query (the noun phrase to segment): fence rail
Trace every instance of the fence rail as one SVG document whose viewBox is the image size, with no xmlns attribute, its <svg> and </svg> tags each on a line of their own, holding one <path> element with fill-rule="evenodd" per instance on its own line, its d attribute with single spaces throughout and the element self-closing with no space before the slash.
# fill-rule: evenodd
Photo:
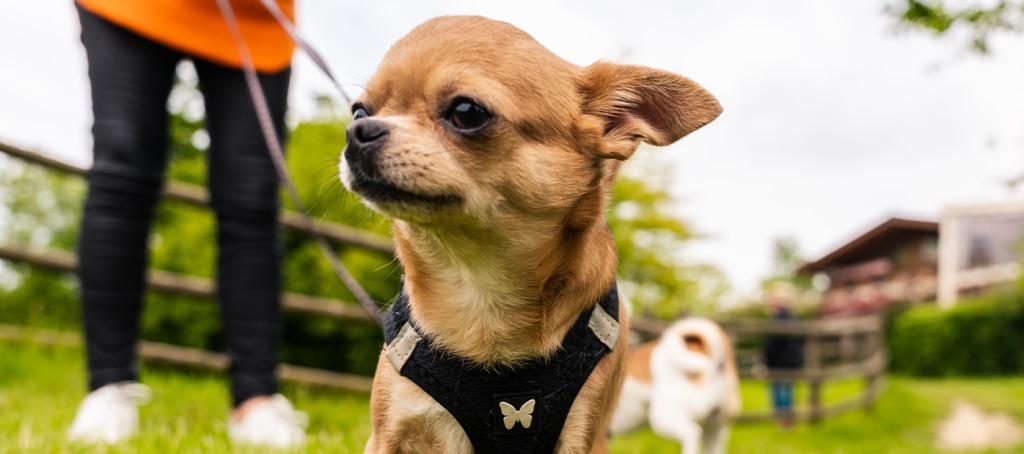
<svg viewBox="0 0 1024 454">
<path fill-rule="evenodd" d="M 393 242 L 386 237 L 335 223 L 313 219 L 311 228 L 307 223 L 303 214 L 292 211 L 282 211 L 278 222 L 289 229 L 307 234 L 317 232 L 329 240 L 340 243 L 388 254 L 394 254 Z M 84 177 L 87 173 L 87 169 L 32 151 L 0 142 L 0 151 L 23 160 L 55 170 Z M 199 186 L 178 182 L 168 182 L 164 189 L 164 194 L 168 199 L 203 207 L 209 207 L 209 196 L 206 190 Z"/>
<path fill-rule="evenodd" d="M 370 321 L 369 315 L 360 307 L 353 303 L 290 292 L 285 292 L 282 297 L 282 305 L 285 310 L 300 313 L 306 313 L 340 319 Z M 157 270 L 149 270 L 147 277 L 147 284 L 152 290 L 168 293 L 207 299 L 216 298 L 216 286 L 211 280 Z M 42 251 L 17 246 L 0 244 L 0 258 L 60 272 L 77 272 L 77 261 L 73 254 L 67 252 L 54 250 Z"/>
<path fill-rule="evenodd" d="M 222 372 L 227 370 L 228 358 L 224 354 L 208 352 L 203 350 L 148 341 L 141 341 L 137 352 L 142 359 L 158 363 L 165 363 L 190 367 L 203 370 Z M 370 392 L 372 380 L 363 376 L 327 371 L 282 363 L 279 367 L 279 374 L 282 380 L 305 385 L 311 385 L 348 391 Z M 68 347 L 79 347 L 81 343 L 81 334 L 73 332 L 43 329 L 30 329 L 12 325 L 0 324 L 0 340 L 32 343 L 38 345 Z"/>
<path fill-rule="evenodd" d="M 874 316 L 855 317 L 815 320 L 811 321 L 801 320 L 773 320 L 769 321 L 761 319 L 736 319 L 721 321 L 722 326 L 731 333 L 738 333 L 805 336 L 810 335 L 842 335 L 855 333 L 874 332 L 880 330 L 882 326 L 881 318 Z M 631 321 L 631 328 L 648 337 L 653 337 L 658 335 L 672 323 L 667 321 L 645 318 L 639 318 Z"/>
</svg>

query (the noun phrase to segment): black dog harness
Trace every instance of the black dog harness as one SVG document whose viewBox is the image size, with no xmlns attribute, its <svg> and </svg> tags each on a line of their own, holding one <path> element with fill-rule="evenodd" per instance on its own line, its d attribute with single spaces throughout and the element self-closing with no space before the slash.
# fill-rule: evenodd
<svg viewBox="0 0 1024 454">
<path fill-rule="evenodd" d="M 572 404 L 580 390 L 600 360 L 613 349 L 619 335 L 617 286 L 613 283 L 611 288 L 593 308 L 581 314 L 563 340 L 560 349 L 550 358 L 533 360 L 514 369 L 486 370 L 437 346 L 431 338 L 420 333 L 410 313 L 408 296 L 402 289 L 385 317 L 386 356 L 398 372 L 415 383 L 454 416 L 469 438 L 476 453 L 552 453 Z"/>
</svg>

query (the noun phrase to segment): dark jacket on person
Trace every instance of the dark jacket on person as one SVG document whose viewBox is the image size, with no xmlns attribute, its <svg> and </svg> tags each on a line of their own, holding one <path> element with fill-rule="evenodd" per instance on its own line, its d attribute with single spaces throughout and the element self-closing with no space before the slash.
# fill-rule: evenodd
<svg viewBox="0 0 1024 454">
<path fill-rule="evenodd" d="M 770 369 L 793 369 L 802 367 L 803 363 L 803 343 L 801 337 L 781 335 L 769 335 L 764 338 L 763 353 L 766 366 Z M 778 312 L 774 314 L 773 319 L 778 320 L 791 320 L 794 318 L 791 312 L 785 308 L 781 308 Z"/>
</svg>

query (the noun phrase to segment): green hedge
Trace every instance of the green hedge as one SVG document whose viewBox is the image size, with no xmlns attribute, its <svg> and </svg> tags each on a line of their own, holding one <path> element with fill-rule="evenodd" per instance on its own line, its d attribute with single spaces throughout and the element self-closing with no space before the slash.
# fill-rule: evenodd
<svg viewBox="0 0 1024 454">
<path fill-rule="evenodd" d="M 997 293 L 971 300 L 963 301 L 948 310 L 933 305 L 916 307 L 896 315 L 891 324 L 888 340 L 892 371 L 922 376 L 1002 375 L 1024 373 L 1024 296 L 1019 292 L 1007 293 Z"/>
</svg>

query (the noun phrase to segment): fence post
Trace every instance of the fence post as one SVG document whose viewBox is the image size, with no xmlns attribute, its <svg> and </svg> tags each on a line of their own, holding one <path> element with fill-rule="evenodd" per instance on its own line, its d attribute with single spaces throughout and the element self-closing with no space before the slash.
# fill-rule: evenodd
<svg viewBox="0 0 1024 454">
<path fill-rule="evenodd" d="M 853 361 L 857 356 L 857 332 L 851 331 L 840 334 L 839 341 L 839 357 L 841 363 L 848 363 Z"/>
<path fill-rule="evenodd" d="M 863 394 L 863 398 L 862 407 L 866 410 L 873 409 L 879 385 L 879 375 L 872 373 L 865 376 L 865 390 Z"/>
<path fill-rule="evenodd" d="M 809 418 L 811 422 L 818 422 L 821 418 L 822 414 L 821 399 L 821 389 L 822 381 L 821 377 L 822 359 L 822 337 L 817 333 L 809 333 L 806 338 L 804 349 L 804 372 L 805 376 L 809 377 L 809 397 L 810 413 Z"/>
<path fill-rule="evenodd" d="M 862 407 L 866 410 L 872 409 L 878 394 L 880 385 L 880 376 L 881 372 L 873 370 L 865 376 L 865 390 L 863 394 L 863 400 Z M 875 330 L 867 332 L 865 336 L 865 341 L 868 358 L 879 358 L 882 353 L 883 347 L 881 325 Z M 876 367 L 873 363 L 871 366 Z"/>
</svg>

